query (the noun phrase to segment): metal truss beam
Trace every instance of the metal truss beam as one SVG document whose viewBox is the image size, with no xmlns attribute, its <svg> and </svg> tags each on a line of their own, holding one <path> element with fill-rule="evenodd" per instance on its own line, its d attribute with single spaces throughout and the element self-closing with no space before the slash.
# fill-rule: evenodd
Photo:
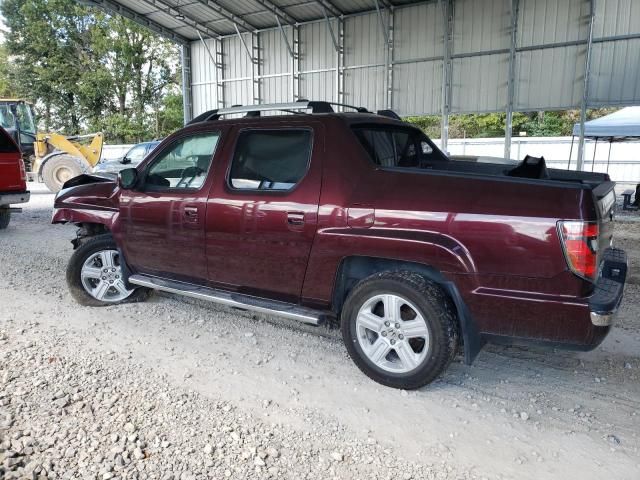
<svg viewBox="0 0 640 480">
<path fill-rule="evenodd" d="M 156 22 L 147 18 L 143 15 L 136 12 L 113 1 L 107 0 L 80 0 L 80 3 L 88 6 L 97 7 L 110 14 L 115 14 L 120 15 L 148 28 L 153 31 L 165 37 L 182 45 L 188 45 L 191 41 L 183 36 L 178 34 Z"/>
<path fill-rule="evenodd" d="M 185 24 L 186 25 L 195 29 L 200 33 L 204 34 L 209 37 L 216 38 L 220 37 L 221 33 L 203 24 L 196 18 L 185 12 L 178 6 L 174 6 L 161 0 L 141 0 L 145 3 L 156 8 L 160 11 L 173 15 L 175 19 Z M 177 19 L 177 15 L 183 16 L 183 19 Z"/>
<path fill-rule="evenodd" d="M 336 17 L 340 17 L 344 16 L 344 12 L 342 11 L 338 8 L 329 0 L 316 0 L 314 1 L 322 7 L 322 8 L 327 10 L 331 15 L 332 16 Z"/>
<path fill-rule="evenodd" d="M 256 3 L 260 5 L 270 12 L 274 14 L 290 26 L 294 26 L 300 21 L 292 16 L 276 5 L 269 0 L 252 0 Z"/>
<path fill-rule="evenodd" d="M 213 9 L 214 11 L 227 20 L 242 28 L 248 32 L 255 32 L 258 28 L 238 15 L 224 7 L 218 3 L 212 0 L 195 0 L 198 2 Z"/>
</svg>

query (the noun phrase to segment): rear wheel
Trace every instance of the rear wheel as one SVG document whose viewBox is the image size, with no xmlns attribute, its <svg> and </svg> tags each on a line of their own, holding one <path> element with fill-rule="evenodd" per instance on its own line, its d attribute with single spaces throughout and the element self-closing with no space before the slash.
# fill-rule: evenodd
<svg viewBox="0 0 640 480">
<path fill-rule="evenodd" d="M 77 176 L 88 172 L 88 166 L 84 160 L 79 158 L 68 155 L 56 155 L 48 160 L 44 165 L 42 171 L 42 177 L 45 184 L 50 191 L 56 193 L 60 190 L 65 182 Z"/>
<path fill-rule="evenodd" d="M 11 212 L 8 207 L 0 207 L 0 230 L 5 229 L 7 228 L 10 222 L 11 214 Z"/>
<path fill-rule="evenodd" d="M 458 329 L 453 307 L 450 300 L 438 286 L 417 273 L 405 271 L 378 273 L 360 282 L 351 292 L 345 302 L 341 317 L 343 339 L 350 355 L 359 368 L 374 381 L 390 387 L 406 389 L 416 389 L 431 382 L 444 370 L 455 355 L 458 339 Z"/>
<path fill-rule="evenodd" d="M 90 306 L 102 306 L 127 302 L 145 301 L 148 297 L 151 290 L 144 288 L 129 289 L 124 282 L 121 259 L 115 243 L 110 234 L 104 234 L 86 241 L 73 254 L 69 262 L 66 275 L 67 281 L 71 294 L 80 304 Z"/>
</svg>

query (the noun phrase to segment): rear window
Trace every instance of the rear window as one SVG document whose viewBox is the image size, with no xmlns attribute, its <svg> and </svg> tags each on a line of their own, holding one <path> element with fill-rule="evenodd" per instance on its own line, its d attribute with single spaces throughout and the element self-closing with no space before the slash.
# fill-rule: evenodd
<svg viewBox="0 0 640 480">
<path fill-rule="evenodd" d="M 293 129 L 286 130 L 248 130 L 240 133 L 229 176 L 229 183 L 232 188 L 243 190 L 256 190 L 283 191 L 290 190 L 301 181 L 308 169 L 312 145 L 312 134 L 311 130 Z"/>
<path fill-rule="evenodd" d="M 410 168 L 415 169 L 432 168 L 434 162 L 440 162 L 450 160 L 421 132 L 410 128 L 392 127 L 355 127 L 354 132 L 371 159 L 376 165 L 386 168 Z"/>
<path fill-rule="evenodd" d="M 19 151 L 14 141 L 13 142 L 8 133 L 4 129 L 0 129 L 0 153 L 18 153 Z"/>
</svg>

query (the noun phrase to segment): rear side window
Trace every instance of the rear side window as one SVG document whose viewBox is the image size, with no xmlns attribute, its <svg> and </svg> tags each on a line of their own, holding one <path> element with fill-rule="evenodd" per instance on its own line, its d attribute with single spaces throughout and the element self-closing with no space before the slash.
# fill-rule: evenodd
<svg viewBox="0 0 640 480">
<path fill-rule="evenodd" d="M 13 142 L 8 133 L 4 130 L 0 130 L 0 153 L 18 153 L 19 151 L 14 141 Z"/>
<path fill-rule="evenodd" d="M 448 161 L 447 157 L 438 150 L 421 132 L 410 129 L 382 127 L 356 127 L 354 132 L 374 163 L 380 167 L 391 168 L 397 167 L 402 168 L 431 168 L 434 161 Z"/>
<path fill-rule="evenodd" d="M 312 146 L 312 134 L 311 130 L 248 130 L 240 133 L 238 140 L 229 175 L 229 184 L 233 189 L 250 190 L 286 191 L 291 189 L 302 180 L 308 169 Z"/>
</svg>

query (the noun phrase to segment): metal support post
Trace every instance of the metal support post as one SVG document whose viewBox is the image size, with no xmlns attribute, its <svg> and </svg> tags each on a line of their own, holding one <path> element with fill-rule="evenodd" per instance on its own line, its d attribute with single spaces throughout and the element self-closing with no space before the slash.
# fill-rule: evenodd
<svg viewBox="0 0 640 480">
<path fill-rule="evenodd" d="M 337 54 L 336 77 L 336 102 L 340 104 L 345 104 L 344 93 L 344 57 L 345 43 L 344 39 L 345 35 L 344 30 L 344 21 L 342 18 L 338 18 L 338 45 Z"/>
<path fill-rule="evenodd" d="M 375 5 L 377 14 L 381 29 L 383 33 L 384 38 L 387 45 L 389 44 L 388 29 L 387 25 L 385 23 L 381 8 L 380 9 L 379 1 L 375 0 Z"/>
<path fill-rule="evenodd" d="M 252 90 L 252 96 L 253 104 L 257 105 L 261 103 L 261 68 L 260 41 L 260 37 L 258 33 L 252 33 L 251 37 L 252 49 L 253 54 L 251 60 Z"/>
<path fill-rule="evenodd" d="M 515 65 L 517 34 L 519 7 L 519 0 L 512 0 L 511 11 L 511 38 L 508 77 L 508 91 L 505 133 L 504 158 L 507 160 L 511 158 L 512 128 L 513 130 L 513 117 L 515 90 Z"/>
<path fill-rule="evenodd" d="M 449 116 L 451 109 L 451 73 L 452 67 L 451 50 L 453 19 L 453 4 L 451 0 L 439 0 L 442 12 L 445 29 L 444 33 L 443 78 L 442 84 L 441 131 L 441 149 L 445 152 L 447 151 L 449 127 Z"/>
<path fill-rule="evenodd" d="M 191 60 L 191 49 L 190 45 L 182 45 L 181 54 L 182 78 L 183 109 L 184 124 L 186 124 L 193 118 L 192 103 L 192 83 Z"/>
<path fill-rule="evenodd" d="M 386 82 L 387 86 L 386 91 L 386 109 L 393 109 L 393 94 L 394 90 L 393 79 L 394 46 L 394 12 L 393 8 L 389 8 L 388 11 L 389 18 L 388 19 L 388 27 L 386 55 Z"/>
<path fill-rule="evenodd" d="M 292 26 L 292 40 L 290 42 L 278 17 L 278 16 L 275 17 L 279 30 L 284 41 L 291 60 L 291 100 L 294 101 L 298 99 L 298 93 L 299 51 L 298 53 L 299 45 L 299 30 L 297 26 Z"/>
<path fill-rule="evenodd" d="M 595 0 L 590 0 L 590 11 L 589 26 L 587 44 L 587 49 L 585 57 L 585 63 L 583 89 L 583 93 L 581 105 L 580 124 L 580 131 L 578 147 L 578 151 L 577 170 L 582 170 L 584 166 L 585 132 L 586 110 L 588 106 L 588 96 L 591 57 L 593 38 L 593 31 L 595 12 Z"/>
<path fill-rule="evenodd" d="M 226 106 L 225 99 L 225 92 L 224 79 L 225 75 L 224 66 L 224 42 L 221 40 L 217 42 L 217 57 L 218 61 L 216 65 L 217 96 L 219 109 Z"/>
<path fill-rule="evenodd" d="M 297 101 L 300 97 L 300 34 L 300 30 L 298 26 L 293 26 L 292 29 L 292 46 L 293 50 L 292 59 L 292 70 L 291 74 L 292 82 L 292 100 Z"/>
</svg>

